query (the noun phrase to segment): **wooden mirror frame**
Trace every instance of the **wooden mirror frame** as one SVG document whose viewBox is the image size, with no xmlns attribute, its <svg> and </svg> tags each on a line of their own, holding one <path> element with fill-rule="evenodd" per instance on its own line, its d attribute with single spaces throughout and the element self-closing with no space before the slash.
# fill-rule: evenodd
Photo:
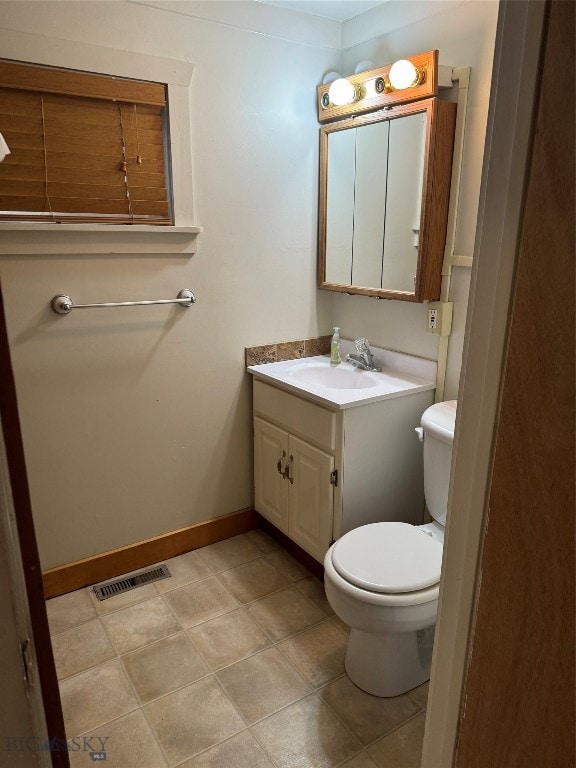
<svg viewBox="0 0 576 768">
<path fill-rule="evenodd" d="M 442 267 L 446 235 L 457 104 L 435 98 L 430 98 L 407 104 L 390 106 L 372 113 L 335 122 L 320 128 L 319 234 L 318 239 L 318 285 L 319 289 L 390 299 L 418 302 L 438 300 L 440 296 Z M 427 114 L 419 240 L 415 292 L 398 291 L 326 282 L 327 179 L 328 159 L 328 138 L 331 133 L 377 122 L 394 119 L 421 112 Z"/>
</svg>

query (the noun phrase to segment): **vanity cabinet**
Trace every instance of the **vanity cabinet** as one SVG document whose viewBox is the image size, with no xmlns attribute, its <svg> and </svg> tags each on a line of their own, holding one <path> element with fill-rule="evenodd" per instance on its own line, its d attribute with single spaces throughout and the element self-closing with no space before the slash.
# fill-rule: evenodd
<svg viewBox="0 0 576 768">
<path fill-rule="evenodd" d="M 332 540 L 333 507 L 334 456 L 256 416 L 254 422 L 255 458 L 255 487 L 256 509 L 302 547 L 320 560 Z"/>
<path fill-rule="evenodd" d="M 255 378 L 253 392 L 254 428 L 255 509 L 321 563 L 332 542 L 351 529 L 367 523 L 382 521 L 422 522 L 424 508 L 422 447 L 413 429 L 419 425 L 422 413 L 433 401 L 433 390 L 427 390 L 348 408 L 333 410 Z"/>
</svg>

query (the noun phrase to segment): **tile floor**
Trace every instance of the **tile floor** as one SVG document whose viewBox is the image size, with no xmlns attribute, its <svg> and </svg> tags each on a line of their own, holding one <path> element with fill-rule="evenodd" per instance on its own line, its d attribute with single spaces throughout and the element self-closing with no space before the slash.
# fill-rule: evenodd
<svg viewBox="0 0 576 768">
<path fill-rule="evenodd" d="M 166 561 L 172 577 L 99 602 L 88 588 L 47 601 L 47 606 L 68 738 L 86 736 L 75 743 L 99 751 L 99 738 L 105 738 L 106 764 L 109 768 L 291 768 L 419 768 L 428 684 L 393 699 L 380 699 L 364 693 L 349 681 L 343 667 L 348 628 L 335 616 L 325 598 L 322 584 L 262 531 L 254 531 Z M 70 753 L 72 767 L 95 765 L 84 749 Z"/>
</svg>

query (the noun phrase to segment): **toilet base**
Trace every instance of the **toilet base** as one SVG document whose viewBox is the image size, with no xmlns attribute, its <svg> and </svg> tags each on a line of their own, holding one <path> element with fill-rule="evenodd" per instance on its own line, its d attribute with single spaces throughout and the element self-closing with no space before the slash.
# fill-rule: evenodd
<svg viewBox="0 0 576 768">
<path fill-rule="evenodd" d="M 429 680 L 435 625 L 422 630 L 411 632 L 375 634 L 352 629 L 350 634 L 345 662 L 346 671 L 352 682 L 367 693 L 381 697 L 393 697 L 404 693 Z"/>
</svg>

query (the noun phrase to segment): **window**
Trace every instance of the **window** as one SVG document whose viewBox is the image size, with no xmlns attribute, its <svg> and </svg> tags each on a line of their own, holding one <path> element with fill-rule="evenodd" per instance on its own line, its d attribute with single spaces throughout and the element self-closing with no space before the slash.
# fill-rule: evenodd
<svg viewBox="0 0 576 768">
<path fill-rule="evenodd" d="M 0 60 L 0 129 L 12 153 L 0 164 L 0 220 L 81 223 L 144 224 L 173 225 L 170 185 L 166 86 L 162 83 L 147 82 L 19 63 Z"/>
</svg>

